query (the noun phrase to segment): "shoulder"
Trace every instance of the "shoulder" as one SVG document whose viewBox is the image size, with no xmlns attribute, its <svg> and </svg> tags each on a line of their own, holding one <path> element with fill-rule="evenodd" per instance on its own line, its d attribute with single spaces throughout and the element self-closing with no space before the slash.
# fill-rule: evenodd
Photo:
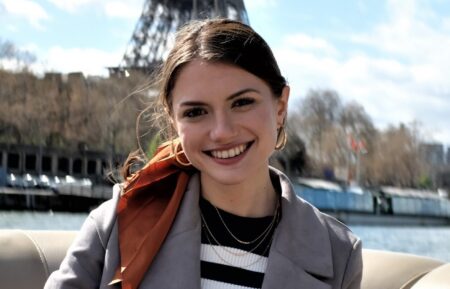
<svg viewBox="0 0 450 289">
<path fill-rule="evenodd" d="M 115 184 L 112 189 L 113 191 L 112 198 L 106 201 L 90 212 L 88 217 L 84 223 L 91 223 L 91 226 L 95 228 L 95 230 L 102 242 L 102 243 L 106 243 L 106 239 L 109 238 L 112 229 L 116 222 L 117 216 L 116 210 L 117 206 L 122 190 L 122 184 Z"/>
<path fill-rule="evenodd" d="M 331 247 L 331 251 L 335 276 L 342 276 L 341 285 L 342 283 L 342 288 L 360 288 L 360 284 L 362 279 L 362 270 L 363 266 L 362 251 L 362 242 L 359 237 L 353 234 L 350 228 L 333 217 L 320 212 L 319 219 L 320 217 L 327 228 Z"/>
<path fill-rule="evenodd" d="M 351 230 L 348 226 L 337 219 L 336 218 L 321 211 L 311 204 L 297 195 L 295 197 L 295 205 L 297 209 L 303 211 L 304 214 L 308 214 L 309 218 L 316 219 L 326 231 L 332 248 L 338 249 L 342 251 L 347 251 L 349 252 L 355 248 L 360 240 Z"/>
<path fill-rule="evenodd" d="M 295 189 L 295 185 L 290 181 L 288 177 L 281 172 L 271 169 L 272 173 L 275 173 L 279 180 L 282 194 L 282 200 L 283 218 L 286 218 L 289 223 L 290 230 L 295 231 L 309 231 L 310 238 L 324 238 L 329 240 L 332 251 L 339 251 L 344 255 L 346 251 L 349 255 L 353 250 L 359 246 L 360 241 L 358 237 L 354 235 L 350 228 L 335 218 L 318 210 L 317 208 L 297 195 Z M 305 236 L 298 236 L 304 240 Z"/>
<path fill-rule="evenodd" d="M 356 235 L 354 235 L 350 228 L 346 225 L 338 220 L 334 217 L 321 212 L 320 212 L 319 216 L 323 221 L 323 222 L 327 227 L 331 240 L 338 243 L 342 242 L 349 243 L 353 246 L 360 240 Z"/>
<path fill-rule="evenodd" d="M 279 224 L 279 233 L 276 242 L 276 249 L 295 264 L 314 275 L 330 278 L 334 284 L 341 284 L 341 288 L 357 288 L 361 279 L 362 263 L 361 241 L 347 226 L 333 217 L 322 212 L 296 194 L 295 187 L 284 173 L 271 169 L 271 173 L 275 175 L 275 180 L 279 181 L 282 197 L 282 218 Z"/>
<path fill-rule="evenodd" d="M 338 220 L 334 217 L 322 212 L 314 206 L 305 200 L 300 197 L 296 195 L 294 203 L 297 210 L 300 210 L 303 218 L 310 219 L 310 223 L 312 218 L 318 222 L 312 222 L 320 225 L 326 232 L 330 241 L 331 247 L 341 250 L 346 250 L 350 253 L 353 248 L 357 246 L 357 244 L 360 240 L 351 230 L 347 225 Z"/>
<path fill-rule="evenodd" d="M 106 201 L 101 204 L 96 208 L 90 212 L 89 216 L 92 218 L 97 219 L 102 218 L 106 215 L 111 215 L 112 212 L 114 216 L 115 215 L 115 211 L 117 206 L 117 204 L 120 198 L 120 195 L 122 191 L 122 185 L 120 184 L 115 184 L 112 189 L 112 198 Z M 105 221 L 103 220 L 97 220 L 100 221 Z"/>
<path fill-rule="evenodd" d="M 332 240 L 340 241 L 351 244 L 355 243 L 358 239 L 351 231 L 350 228 L 332 216 L 322 212 L 313 205 L 308 202 L 297 195 L 295 186 L 287 176 L 281 172 L 271 168 L 271 172 L 276 175 L 279 179 L 282 197 L 286 207 L 289 207 L 288 213 L 289 212 L 297 217 L 301 217 L 310 221 L 315 220 L 313 223 L 319 222 L 321 226 L 327 230 Z"/>
</svg>

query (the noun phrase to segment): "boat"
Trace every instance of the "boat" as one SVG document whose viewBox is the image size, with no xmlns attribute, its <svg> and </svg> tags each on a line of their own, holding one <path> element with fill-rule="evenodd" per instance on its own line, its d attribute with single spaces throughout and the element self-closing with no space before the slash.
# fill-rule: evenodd
<svg viewBox="0 0 450 289">
<path fill-rule="evenodd" d="M 400 226 L 404 225 L 413 226 L 446 226 L 450 225 L 450 201 L 446 194 L 441 194 L 431 191 L 406 188 L 383 186 L 368 189 L 356 186 L 342 186 L 334 182 L 318 179 L 314 179 L 296 178 L 293 185 L 297 195 L 312 204 L 320 210 L 329 214 L 335 217 L 347 225 L 391 225 Z"/>
<path fill-rule="evenodd" d="M 69 246 L 77 235 L 77 231 L 43 231 L 21 230 L 8 230 L 2 229 L 0 233 L 0 277 L 2 289 L 42 289 L 49 275 L 58 268 Z M 450 289 L 450 263 L 426 257 L 408 254 L 377 250 L 363 249 L 363 273 L 361 289 Z"/>
</svg>

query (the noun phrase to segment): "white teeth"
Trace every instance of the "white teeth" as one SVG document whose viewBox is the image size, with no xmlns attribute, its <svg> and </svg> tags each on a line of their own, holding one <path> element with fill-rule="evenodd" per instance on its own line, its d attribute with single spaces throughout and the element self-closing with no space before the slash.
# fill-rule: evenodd
<svg viewBox="0 0 450 289">
<path fill-rule="evenodd" d="M 246 145 L 242 144 L 228 150 L 216 151 L 211 151 L 211 153 L 213 157 L 222 159 L 231 158 L 240 155 L 246 149 Z"/>
</svg>

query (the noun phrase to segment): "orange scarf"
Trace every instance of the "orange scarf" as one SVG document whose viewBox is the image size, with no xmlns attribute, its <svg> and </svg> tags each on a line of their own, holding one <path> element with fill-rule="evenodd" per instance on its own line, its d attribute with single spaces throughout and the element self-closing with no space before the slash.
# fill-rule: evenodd
<svg viewBox="0 0 450 289">
<path fill-rule="evenodd" d="M 174 143 L 168 142 L 159 147 L 154 156 L 145 167 L 127 181 L 117 207 L 120 256 L 120 265 L 117 269 L 111 284 L 121 282 L 121 289 L 136 289 L 140 283 L 164 241 L 174 220 L 186 188 L 190 174 L 193 170 L 192 166 L 181 165 L 176 159 L 173 151 Z M 183 152 L 178 152 L 178 158 L 184 163 L 187 159 Z"/>
</svg>

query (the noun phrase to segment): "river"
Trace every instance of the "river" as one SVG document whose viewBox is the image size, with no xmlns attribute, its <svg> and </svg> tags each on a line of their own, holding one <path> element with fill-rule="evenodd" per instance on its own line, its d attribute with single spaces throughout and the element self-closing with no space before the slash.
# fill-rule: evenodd
<svg viewBox="0 0 450 289">
<path fill-rule="evenodd" d="M 443 261 L 450 262 L 450 227 L 416 227 L 368 226 L 350 226 L 354 233 L 362 239 L 364 248 L 377 249 L 416 254 L 431 257 Z M 37 212 L 9 211 L 0 211 L 0 229 L 17 229 L 40 230 L 78 230 L 82 224 L 87 215 L 86 213 Z"/>
</svg>

